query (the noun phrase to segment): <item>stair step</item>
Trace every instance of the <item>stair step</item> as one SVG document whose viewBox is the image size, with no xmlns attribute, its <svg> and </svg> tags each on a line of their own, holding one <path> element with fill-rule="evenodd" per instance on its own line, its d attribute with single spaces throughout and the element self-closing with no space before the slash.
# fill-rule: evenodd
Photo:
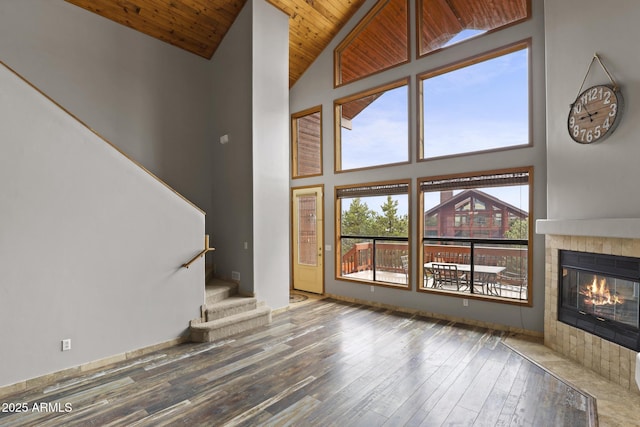
<svg viewBox="0 0 640 427">
<path fill-rule="evenodd" d="M 208 306 L 214 304 L 237 294 L 237 284 L 230 282 L 225 281 L 218 279 L 214 279 L 207 284 L 205 288 L 205 293 L 206 297 L 205 304 Z"/>
<path fill-rule="evenodd" d="M 257 327 L 266 325 L 271 322 L 271 309 L 267 306 L 261 305 L 255 309 L 228 316 L 223 318 L 196 324 L 192 324 L 190 329 L 191 341 L 196 342 L 210 342 L 249 330 Z"/>
<path fill-rule="evenodd" d="M 257 308 L 257 298 L 234 296 L 213 304 L 209 304 L 206 307 L 206 320 L 210 321 L 252 310 Z"/>
</svg>

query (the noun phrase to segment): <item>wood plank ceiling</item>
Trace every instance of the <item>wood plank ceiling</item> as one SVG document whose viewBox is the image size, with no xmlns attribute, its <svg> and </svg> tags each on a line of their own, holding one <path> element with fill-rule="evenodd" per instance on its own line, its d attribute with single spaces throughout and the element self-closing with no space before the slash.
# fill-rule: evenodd
<svg viewBox="0 0 640 427">
<path fill-rule="evenodd" d="M 210 60 L 247 0 L 65 0 L 70 3 Z M 366 0 L 265 0 L 289 16 L 289 83 L 293 85 Z M 444 34 L 449 39 L 458 27 L 482 27 L 501 16 L 496 16 L 496 6 L 508 11 L 508 5 L 515 0 L 422 0 L 423 9 L 422 18 L 424 23 L 421 27 L 422 37 L 428 39 L 421 43 L 423 48 L 429 46 L 431 40 L 436 40 Z M 457 22 L 454 30 L 447 27 L 448 22 L 429 22 L 429 16 L 439 4 L 442 13 L 430 15 L 446 21 L 447 16 Z M 368 57 L 362 52 L 360 59 L 364 67 Z M 529 0 L 517 0 L 518 5 Z M 361 40 L 364 46 L 368 44 L 368 40 Z M 379 39 L 381 35 L 376 31 L 374 35 Z M 389 32 L 388 37 L 394 36 Z M 372 39 L 371 44 L 377 41 Z"/>
<path fill-rule="evenodd" d="M 143 33 L 208 59 L 212 57 L 223 38 L 247 0 L 65 0 L 68 2 Z M 294 84 L 365 0 L 266 0 L 289 16 L 290 86 Z"/>
</svg>

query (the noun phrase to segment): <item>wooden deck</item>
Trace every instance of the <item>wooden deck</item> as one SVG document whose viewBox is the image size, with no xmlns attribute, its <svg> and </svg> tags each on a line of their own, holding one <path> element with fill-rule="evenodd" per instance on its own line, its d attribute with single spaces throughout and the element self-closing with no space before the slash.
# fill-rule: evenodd
<svg viewBox="0 0 640 427">
<path fill-rule="evenodd" d="M 592 403 L 591 398 L 575 390 L 502 344 L 504 334 L 500 332 L 328 299 L 316 300 L 310 298 L 273 317 L 272 325 L 214 343 L 182 345 L 121 363 L 40 389 L 3 398 L 3 402 L 26 403 L 27 413 L 0 413 L 0 426 L 142 425 L 235 426 L 284 425 L 307 426 L 433 426 L 450 425 L 469 426 L 524 425 L 547 426 L 588 426 Z M 44 403 L 62 411 L 38 412 L 33 410 L 33 405 Z"/>
<path fill-rule="evenodd" d="M 383 282 L 395 285 L 407 285 L 407 275 L 403 273 L 390 272 L 384 271 L 378 271 L 376 274 L 376 281 Z M 522 297 L 526 298 L 526 287 L 521 293 L 517 287 L 506 285 L 496 285 L 493 289 L 499 289 L 499 296 L 504 298 L 519 299 Z M 373 270 L 365 270 L 355 273 L 345 274 L 344 277 L 356 279 L 360 280 L 373 281 Z M 439 289 L 454 292 L 458 292 L 455 286 L 444 286 Z M 426 279 L 428 288 L 432 288 L 433 284 L 433 279 L 430 277 Z M 465 294 L 470 293 L 467 286 L 463 292 L 461 289 L 460 293 Z"/>
</svg>

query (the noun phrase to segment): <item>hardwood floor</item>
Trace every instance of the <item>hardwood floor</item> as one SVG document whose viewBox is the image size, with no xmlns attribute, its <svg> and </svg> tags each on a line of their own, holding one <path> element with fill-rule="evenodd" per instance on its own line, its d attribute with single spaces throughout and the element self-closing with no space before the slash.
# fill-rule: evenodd
<svg viewBox="0 0 640 427">
<path fill-rule="evenodd" d="M 271 325 L 215 343 L 183 345 L 124 362 L 40 389 L 3 398 L 4 403 L 26 403 L 26 413 L 0 412 L 0 426 L 36 425 L 41 426 L 143 426 L 152 425 L 223 426 L 289 425 L 300 426 L 507 426 L 522 425 L 545 426 L 589 426 L 593 402 L 589 397 L 575 390 L 502 344 L 503 333 L 465 325 L 327 299 L 304 301 L 275 316 Z"/>
</svg>

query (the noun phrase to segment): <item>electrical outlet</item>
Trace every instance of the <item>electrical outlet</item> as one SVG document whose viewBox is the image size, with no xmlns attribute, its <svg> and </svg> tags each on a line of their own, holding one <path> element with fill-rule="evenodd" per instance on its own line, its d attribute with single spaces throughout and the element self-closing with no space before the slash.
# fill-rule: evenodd
<svg viewBox="0 0 640 427">
<path fill-rule="evenodd" d="M 462 300 L 463 304 L 464 307 L 468 307 L 469 305 L 469 301 L 468 299 L 464 299 Z"/>
<path fill-rule="evenodd" d="M 372 284 L 370 287 L 370 292 L 374 292 L 375 290 L 375 288 Z"/>
<path fill-rule="evenodd" d="M 235 271 L 232 271 L 232 280 L 239 281 L 240 281 L 240 273 Z"/>
<path fill-rule="evenodd" d="M 61 342 L 61 351 L 70 351 L 71 349 L 71 339 L 63 339 Z"/>
</svg>

